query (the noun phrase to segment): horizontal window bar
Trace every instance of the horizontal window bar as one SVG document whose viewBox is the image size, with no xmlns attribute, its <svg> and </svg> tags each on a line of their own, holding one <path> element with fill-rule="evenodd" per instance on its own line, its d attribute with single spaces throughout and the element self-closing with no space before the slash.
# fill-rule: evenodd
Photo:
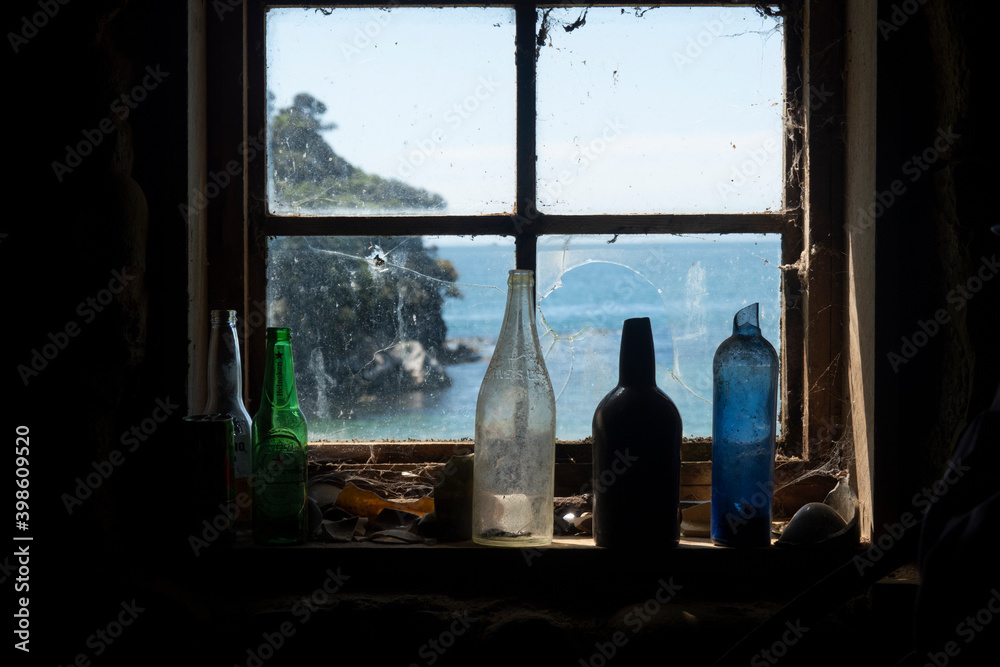
<svg viewBox="0 0 1000 667">
<path fill-rule="evenodd" d="M 268 236 L 342 236 L 365 235 L 388 236 L 411 235 L 516 235 L 519 231 L 537 234 L 605 234 L 780 233 L 799 223 L 799 215 L 795 213 L 755 213 L 751 214 L 660 214 L 638 215 L 540 215 L 534 218 L 509 215 L 475 216 L 366 216 L 334 217 L 265 216 L 264 233 Z"/>
<path fill-rule="evenodd" d="M 289 7 L 382 7 L 386 8 L 401 7 L 449 7 L 484 6 L 482 2 L 438 0 L 431 2 L 412 0 L 395 0 L 391 3 L 365 2 L 353 1 L 343 2 L 316 0 L 304 0 L 300 2 L 262 2 L 266 8 Z M 671 0 L 643 3 L 639 5 L 609 2 L 593 3 L 576 0 L 551 0 L 535 5 L 540 9 L 551 7 L 617 7 L 638 8 L 662 6 L 717 6 L 721 4 L 718 0 Z M 786 4 L 792 4 L 793 0 L 773 0 L 765 4 L 777 9 Z M 514 6 L 516 3 L 492 3 L 491 6 Z"/>
</svg>

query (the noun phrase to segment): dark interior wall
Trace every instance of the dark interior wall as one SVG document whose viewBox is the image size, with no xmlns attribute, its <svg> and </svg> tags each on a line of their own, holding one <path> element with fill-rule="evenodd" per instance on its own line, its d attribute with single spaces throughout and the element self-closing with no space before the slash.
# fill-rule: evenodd
<svg viewBox="0 0 1000 667">
<path fill-rule="evenodd" d="M 11 440 L 17 423 L 31 431 L 32 530 L 39 565 L 32 581 L 39 641 L 54 627 L 75 642 L 55 659 L 71 661 L 77 646 L 122 602 L 134 598 L 135 580 L 150 582 L 143 590 L 172 589 L 156 612 L 161 629 L 175 627 L 181 648 L 198 636 L 179 627 L 198 610 L 179 603 L 173 561 L 148 555 L 171 551 L 157 542 L 157 527 L 166 520 L 187 475 L 185 454 L 159 416 L 184 413 L 187 366 L 187 232 L 178 206 L 187 198 L 187 22 L 185 2 L 57 0 L 7 5 L 8 132 L 15 184 L 10 194 L 15 206 L 0 228 L 0 260 L 6 273 L 8 373 L 13 399 L 5 415 Z M 909 456 L 899 462 L 897 482 L 902 492 L 933 481 L 965 422 L 990 402 L 1000 374 L 994 323 L 1000 300 L 1000 277 L 988 281 L 959 307 L 949 296 L 997 254 L 998 240 L 987 229 L 995 220 L 981 205 L 992 186 L 984 112 L 992 81 L 981 63 L 991 67 L 989 23 L 960 0 L 880 3 L 880 17 L 897 28 L 879 41 L 878 189 L 883 192 L 897 179 L 906 179 L 906 189 L 878 221 L 881 325 L 879 365 L 940 308 L 949 309 L 950 320 L 896 372 L 883 373 L 885 400 L 895 406 L 893 433 L 879 432 Z M 913 182 L 906 163 L 933 144 L 942 131 L 959 138 Z M 905 5 L 917 9 L 896 21 L 892 13 Z M 139 646 L 147 637 L 136 631 L 127 640 Z"/>
<path fill-rule="evenodd" d="M 876 396 L 890 407 L 876 423 L 877 439 L 886 438 L 897 453 L 895 486 L 903 500 L 935 478 L 945 464 L 963 428 L 972 417 L 989 406 L 1000 382 L 1000 349 L 994 328 L 1000 303 L 1000 283 L 996 261 L 1000 238 L 989 231 L 996 221 L 983 206 L 991 186 L 991 157 L 986 126 L 991 84 L 983 70 L 990 60 L 984 28 L 997 12 L 981 3 L 932 1 L 923 3 L 879 2 L 877 191 L 884 208 L 875 225 L 878 236 L 879 323 Z"/>
<path fill-rule="evenodd" d="M 79 651 L 96 658 L 99 638 L 86 647 L 87 637 L 110 622 L 135 595 L 134 578 L 161 569 L 166 561 L 134 555 L 153 544 L 186 475 L 184 450 L 168 438 L 168 419 L 184 416 L 187 364 L 187 286 L 186 229 L 177 207 L 186 197 L 187 34 L 185 2 L 60 1 L 5 4 L 8 157 L 14 182 L 7 195 L 14 208 L 4 216 L 0 249 L 6 289 L 4 346 L 10 350 L 7 377 L 10 402 L 2 417 L 12 445 L 16 426 L 26 427 L 30 446 L 29 530 L 30 578 L 25 589 L 8 589 L 14 580 L 3 573 L 5 600 L 28 596 L 33 630 L 30 660 L 42 654 L 69 663 Z M 134 646 L 152 636 L 137 632 L 129 640 Z"/>
</svg>

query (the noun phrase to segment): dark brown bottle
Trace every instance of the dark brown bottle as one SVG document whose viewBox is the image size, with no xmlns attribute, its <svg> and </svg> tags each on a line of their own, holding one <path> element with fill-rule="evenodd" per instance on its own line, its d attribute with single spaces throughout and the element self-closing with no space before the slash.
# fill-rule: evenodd
<svg viewBox="0 0 1000 667">
<path fill-rule="evenodd" d="M 677 545 L 679 538 L 679 482 L 682 421 L 675 404 L 656 384 L 654 346 L 649 318 L 633 318 L 624 321 L 621 344 L 619 384 L 598 404 L 593 421 L 593 533 L 597 546 L 616 548 L 672 547 Z"/>
</svg>

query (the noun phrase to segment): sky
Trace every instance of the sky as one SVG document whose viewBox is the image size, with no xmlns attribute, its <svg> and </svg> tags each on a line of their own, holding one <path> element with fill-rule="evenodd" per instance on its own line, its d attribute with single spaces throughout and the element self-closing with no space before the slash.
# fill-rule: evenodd
<svg viewBox="0 0 1000 667">
<path fill-rule="evenodd" d="M 555 213 L 697 213 L 777 210 L 781 204 L 781 35 L 775 19 L 761 17 L 751 8 L 610 9 L 562 9 L 550 14 L 549 42 L 539 50 L 537 88 L 538 197 L 541 211 Z M 328 106 L 323 120 L 338 125 L 323 136 L 338 154 L 363 170 L 442 194 L 454 214 L 507 212 L 513 207 L 515 112 L 514 17 L 510 8 L 396 8 L 388 9 L 337 8 L 328 15 L 304 8 L 271 9 L 267 20 L 268 84 L 278 109 L 289 105 L 296 94 L 306 91 Z M 570 32 L 563 28 L 582 18 L 585 23 Z"/>
</svg>

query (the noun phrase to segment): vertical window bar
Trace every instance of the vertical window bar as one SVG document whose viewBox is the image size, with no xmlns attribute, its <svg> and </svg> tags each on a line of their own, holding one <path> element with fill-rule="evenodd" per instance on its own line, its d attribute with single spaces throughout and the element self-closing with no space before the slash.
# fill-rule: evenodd
<svg viewBox="0 0 1000 667">
<path fill-rule="evenodd" d="M 516 268 L 535 270 L 537 237 L 534 222 L 538 215 L 536 207 L 536 112 L 535 108 L 536 62 L 535 56 L 536 42 L 536 8 L 535 4 L 519 5 L 515 6 L 516 16 L 515 59 L 516 81 L 516 194 L 514 215 Z"/>
</svg>

